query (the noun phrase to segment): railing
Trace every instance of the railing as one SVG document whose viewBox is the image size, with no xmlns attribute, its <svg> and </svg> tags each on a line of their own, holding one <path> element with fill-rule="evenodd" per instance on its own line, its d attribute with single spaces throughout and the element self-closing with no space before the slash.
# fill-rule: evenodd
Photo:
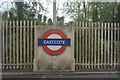
<svg viewBox="0 0 120 80">
<path fill-rule="evenodd" d="M 31 69 L 33 65 L 31 64 L 33 64 L 34 48 L 34 28 L 35 22 L 31 21 L 2 21 L 2 57 L 1 55 L 2 61 L 2 68 L 5 69 Z"/>
<path fill-rule="evenodd" d="M 75 29 L 75 59 L 76 65 L 78 65 L 80 69 L 87 68 L 91 69 L 98 68 L 98 69 L 103 68 L 107 68 L 105 69 L 109 68 L 113 69 L 114 68 L 118 68 L 118 67 L 120 64 L 119 55 L 120 57 L 120 27 L 119 23 L 95 23 L 79 22 L 81 23 L 77 23 Z"/>
</svg>

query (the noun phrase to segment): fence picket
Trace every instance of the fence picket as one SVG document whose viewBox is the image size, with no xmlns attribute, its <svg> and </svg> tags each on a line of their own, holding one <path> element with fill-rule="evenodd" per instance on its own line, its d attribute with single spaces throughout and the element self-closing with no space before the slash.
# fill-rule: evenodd
<svg viewBox="0 0 120 80">
<path fill-rule="evenodd" d="M 110 52 L 111 56 L 110 55 L 111 58 L 111 66 L 112 68 L 113 58 L 113 30 L 111 30 L 111 54 Z M 111 23 L 111 28 L 113 28 L 113 23 Z"/>
<path fill-rule="evenodd" d="M 11 33 L 12 29 L 12 25 L 10 24 L 12 24 L 10 20 L 9 25 L 9 57 L 8 55 L 9 59 L 9 64 L 13 63 L 12 62 L 12 48 L 13 50 L 12 45 L 12 33 L 11 35 L 12 31 Z M 12 68 L 10 64 L 9 66 L 10 70 Z"/>
<path fill-rule="evenodd" d="M 93 60 L 94 56 L 94 51 L 93 53 L 94 49 L 93 43 L 94 45 L 93 40 L 94 39 L 93 36 L 94 38 L 93 33 L 94 35 L 93 30 L 92 28 L 91 35 L 92 33 L 91 45 L 92 49 L 91 47 L 91 68 L 93 69 L 94 58 Z M 93 29 L 93 25 L 94 25 L 92 22 L 92 27 Z"/>
<path fill-rule="evenodd" d="M 79 62 L 80 64 L 82 59 L 80 58 L 82 57 L 81 54 L 82 54 L 81 50 L 82 46 L 81 48 L 82 44 L 81 46 L 82 41 L 80 40 L 82 40 L 81 27 L 81 21 L 79 24 Z M 80 67 L 81 69 L 81 66 Z"/>
<path fill-rule="evenodd" d="M 101 30 L 102 28 L 101 33 L 101 65 L 103 62 L 103 57 L 104 59 L 103 55 L 104 57 L 103 52 L 103 24 L 102 22 L 102 26 Z"/>
<path fill-rule="evenodd" d="M 85 59 L 84 52 L 85 54 L 84 47 L 85 47 L 84 44 L 84 29 L 83 29 L 82 33 L 82 46 L 83 50 L 82 54 L 83 58 L 82 57 L 83 61 L 82 59 L 83 69 L 84 67 Z M 82 29 L 83 27 L 84 28 L 84 22 L 82 22 Z"/>
<path fill-rule="evenodd" d="M 87 49 L 88 49 L 87 45 L 87 41 L 88 37 L 87 39 L 87 33 L 88 29 L 85 29 L 85 61 L 86 65 L 85 65 L 87 69 Z M 87 21 L 85 24 L 85 28 L 87 28 Z"/>
<path fill-rule="evenodd" d="M 6 21 L 6 26 L 5 24 L 6 30 L 6 36 L 5 34 L 6 38 L 6 39 L 5 43 L 7 44 L 5 44 L 6 46 L 6 57 L 5 55 L 6 59 L 6 64 L 9 64 L 8 63 L 8 21 Z M 9 65 L 7 65 L 6 68 L 7 70 L 9 66 Z"/>
<path fill-rule="evenodd" d="M 97 58 L 96 53 L 97 53 L 96 50 L 97 52 L 96 47 L 97 45 L 96 44 L 97 40 L 96 42 L 97 38 L 96 39 L 97 35 L 96 36 L 97 33 L 95 28 L 95 37 L 94 40 L 95 38 L 95 42 L 94 47 L 95 45 L 94 54 L 95 54 L 94 57 L 94 68 L 96 68 L 96 56 Z M 97 27 L 97 24 L 95 22 L 95 27 Z"/>
<path fill-rule="evenodd" d="M 19 65 L 21 70 L 22 66 L 22 21 L 20 21 L 20 42 L 19 40 L 20 44 L 20 65 Z"/>
<path fill-rule="evenodd" d="M 88 57 L 88 64 L 89 64 L 88 68 L 90 68 L 91 64 L 90 66 L 91 63 L 90 58 L 91 60 L 90 56 L 91 52 L 90 53 L 91 49 L 90 51 L 91 46 L 91 42 L 90 44 L 91 38 L 90 40 L 91 36 L 90 38 L 91 33 L 90 35 L 90 29 L 88 30 L 89 34 L 89 43 L 87 44 L 89 44 Z M 91 24 L 89 21 L 89 26 L 90 28 Z"/>
<path fill-rule="evenodd" d="M 16 53 L 15 49 L 16 51 L 15 43 L 16 39 L 14 38 L 16 38 L 15 31 L 16 27 L 15 26 L 15 21 L 12 22 L 13 26 L 13 36 L 12 34 L 13 38 L 13 41 L 12 39 L 13 45 L 13 63 L 15 64 L 16 62 L 15 63 L 16 59 Z M 15 69 L 16 66 L 14 65 L 13 68 Z"/>
<path fill-rule="evenodd" d="M 104 63 L 107 64 L 106 62 L 107 60 L 106 61 L 107 57 L 107 48 L 106 50 L 107 46 L 106 47 L 107 43 L 107 38 L 106 40 L 107 36 L 106 29 L 105 29 L 105 33 L 103 34 L 105 34 L 104 47 Z M 106 68 L 106 65 L 104 65 L 104 68 Z M 105 28 L 106 28 L 106 22 L 105 24 Z"/>
<path fill-rule="evenodd" d="M 78 31 L 79 23 L 76 23 L 76 63 L 78 63 Z"/>
<path fill-rule="evenodd" d="M 110 25 L 109 22 L 107 28 L 108 26 L 108 63 L 110 66 L 110 51 L 111 53 L 110 48 L 110 31 L 109 27 L 110 29 Z"/>
<path fill-rule="evenodd" d="M 5 61 L 5 22 L 3 20 L 2 25 L 2 58 L 1 56 L 2 60 L 2 69 L 6 68 L 4 67 Z"/>
<path fill-rule="evenodd" d="M 33 53 L 32 55 L 33 49 L 33 34 L 32 36 L 33 32 L 33 21 L 29 22 L 31 23 L 30 32 L 31 30 L 30 35 L 30 40 L 31 38 L 30 42 L 31 40 L 30 45 L 31 43 L 30 48 L 30 56 L 31 54 L 30 59 L 30 63 L 32 63 Z M 32 69 L 32 66 L 31 67 Z"/>
<path fill-rule="evenodd" d="M 29 49 L 29 21 L 27 21 L 27 63 L 29 64 L 30 59 L 29 56 L 30 56 Z M 27 68 L 29 68 L 29 65 L 27 65 Z"/>
<path fill-rule="evenodd" d="M 101 66 L 99 65 L 100 63 L 100 29 L 98 29 L 98 68 Z M 98 23 L 98 28 L 100 28 L 100 23 Z"/>
<path fill-rule="evenodd" d="M 116 58 L 117 60 L 116 55 L 116 40 L 117 42 L 116 37 L 116 23 L 114 23 L 114 35 L 113 33 L 114 37 L 113 35 L 114 39 L 114 41 L 113 45 L 114 43 L 113 48 L 114 48 L 113 55 L 114 63 L 113 64 L 115 69 L 116 65 Z"/>
<path fill-rule="evenodd" d="M 120 65 L 120 56 L 119 58 L 120 54 L 120 29 L 118 29 L 117 35 L 118 33 L 117 38 L 118 43 L 117 48 L 117 64 Z M 117 26 L 119 26 L 116 28 L 119 28 L 120 26 L 118 22 Z M 119 66 L 118 67 L 119 69 Z"/>
<path fill-rule="evenodd" d="M 16 39 L 16 44 L 17 48 L 16 46 L 17 50 L 16 49 L 17 53 L 16 51 L 17 55 L 17 70 L 19 67 L 18 63 L 19 65 L 19 23 L 20 22 L 16 21 L 16 25 L 17 29 L 16 35 L 17 41 Z"/>
<path fill-rule="evenodd" d="M 23 31 L 24 34 L 24 38 L 23 36 L 24 40 L 24 53 L 23 51 L 24 55 L 24 64 L 27 62 L 26 61 L 26 21 L 23 22 L 24 26 L 23 24 L 24 28 L 24 33 Z M 26 67 L 26 66 L 25 64 L 24 67 L 25 69 Z"/>
</svg>

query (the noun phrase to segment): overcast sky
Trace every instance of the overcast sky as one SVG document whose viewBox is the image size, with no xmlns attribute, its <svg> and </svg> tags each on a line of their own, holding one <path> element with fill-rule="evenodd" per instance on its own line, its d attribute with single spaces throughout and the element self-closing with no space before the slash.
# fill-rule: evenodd
<svg viewBox="0 0 120 80">
<path fill-rule="evenodd" d="M 47 15 L 47 17 L 52 19 L 53 17 L 53 0 L 23 0 L 26 1 L 38 1 L 42 2 L 44 7 L 46 8 L 48 13 L 41 12 L 42 14 Z M 57 4 L 57 10 L 58 8 L 57 16 L 61 16 L 59 17 L 64 16 L 65 16 L 65 22 L 68 22 L 72 20 L 67 16 L 64 15 L 66 14 L 63 14 L 61 9 L 63 9 L 63 4 L 64 2 L 73 1 L 71 2 L 76 1 L 92 1 L 90 0 L 56 0 Z M 13 2 L 13 0 L 0 0 L 0 11 L 7 10 L 9 10 L 11 7 L 12 6 L 8 3 L 4 3 L 4 5 L 1 5 L 2 2 Z M 94 1 L 98 1 L 96 2 L 101 1 L 105 1 L 103 2 L 107 1 L 110 1 L 115 2 L 116 1 L 120 1 L 120 0 L 91 0 Z M 18 1 L 22 1 L 20 0 L 15 0 Z"/>
<path fill-rule="evenodd" d="M 42 14 L 47 15 L 47 17 L 52 19 L 53 17 L 53 0 L 38 0 L 36 1 L 41 1 L 43 5 L 47 10 L 48 13 L 41 12 Z M 12 6 L 12 4 L 11 6 L 9 2 L 13 2 L 13 0 L 1 0 L 0 3 L 0 11 L 4 11 L 9 10 Z M 63 4 L 65 0 L 56 0 L 57 4 L 57 9 L 58 13 L 57 11 L 57 16 L 61 16 L 59 17 L 64 16 L 66 15 L 64 14 L 63 14 L 61 9 L 63 9 Z M 72 20 L 68 17 L 65 17 L 65 22 L 68 22 Z M 8 2 L 6 3 L 5 3 L 2 5 L 1 6 L 2 2 Z M 25 0 L 23 0 L 25 1 L 27 1 Z M 36 0 L 32 0 L 34 1 Z M 21 0 L 19 0 L 19 1 L 20 1 Z M 27 0 L 28 1 L 30 0 Z"/>
</svg>

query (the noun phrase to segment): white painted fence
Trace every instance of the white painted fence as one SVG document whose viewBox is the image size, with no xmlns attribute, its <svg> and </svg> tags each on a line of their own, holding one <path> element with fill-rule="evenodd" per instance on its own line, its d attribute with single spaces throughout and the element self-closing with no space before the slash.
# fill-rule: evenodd
<svg viewBox="0 0 120 80">
<path fill-rule="evenodd" d="M 120 54 L 120 27 L 119 23 L 90 23 L 84 22 L 80 22 L 75 24 L 77 25 L 75 28 L 75 51 L 76 65 L 78 65 L 80 69 L 85 68 L 92 68 L 90 69 L 99 68 L 97 69 L 102 68 L 118 68 L 118 67 L 120 64 L 119 58 Z"/>
</svg>

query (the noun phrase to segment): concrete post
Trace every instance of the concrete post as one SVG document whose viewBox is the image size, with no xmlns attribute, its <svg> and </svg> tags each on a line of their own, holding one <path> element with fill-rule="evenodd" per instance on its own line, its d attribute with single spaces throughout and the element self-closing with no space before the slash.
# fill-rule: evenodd
<svg viewBox="0 0 120 80">
<path fill-rule="evenodd" d="M 56 26 L 57 20 L 57 19 L 56 12 L 57 14 L 56 7 L 56 0 L 53 0 L 53 26 Z"/>
</svg>

